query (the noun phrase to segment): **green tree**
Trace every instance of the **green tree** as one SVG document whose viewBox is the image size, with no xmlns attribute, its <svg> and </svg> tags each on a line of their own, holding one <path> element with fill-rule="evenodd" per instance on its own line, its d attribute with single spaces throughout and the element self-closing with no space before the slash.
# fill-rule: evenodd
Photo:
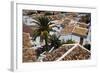
<svg viewBox="0 0 100 73">
<path fill-rule="evenodd" d="M 34 20 L 36 21 L 32 21 L 37 24 L 35 31 L 33 33 L 33 37 L 35 41 L 36 37 L 40 36 L 40 42 L 43 42 L 43 38 L 45 40 L 45 44 L 46 46 L 45 50 L 48 50 L 48 36 L 50 35 L 49 32 L 54 30 L 52 29 L 53 28 L 49 26 L 53 24 L 50 22 L 51 20 L 45 16 L 41 16 L 39 17 L 38 17 Z"/>
<path fill-rule="evenodd" d="M 60 36 L 56 36 L 54 33 L 50 38 L 49 41 L 50 39 L 51 46 L 54 46 L 52 47 L 57 48 L 61 46 L 61 40 L 59 40 Z"/>
</svg>

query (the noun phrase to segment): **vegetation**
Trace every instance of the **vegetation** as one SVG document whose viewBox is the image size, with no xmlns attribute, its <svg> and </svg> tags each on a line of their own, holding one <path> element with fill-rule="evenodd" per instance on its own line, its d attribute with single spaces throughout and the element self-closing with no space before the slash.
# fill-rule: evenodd
<svg viewBox="0 0 100 73">
<path fill-rule="evenodd" d="M 45 15 L 54 15 L 52 13 L 48 12 L 46 12 Z"/>
<path fill-rule="evenodd" d="M 91 45 L 90 44 L 87 44 L 83 45 L 86 49 L 91 50 Z"/>
<path fill-rule="evenodd" d="M 80 37 L 80 42 L 78 43 L 82 45 L 84 40 L 84 38 L 82 37 Z"/>
<path fill-rule="evenodd" d="M 65 42 L 63 39 L 62 44 L 74 44 L 75 42 L 75 40 L 69 39 L 66 41 Z"/>
<path fill-rule="evenodd" d="M 66 44 L 71 44 L 75 43 L 75 40 L 70 39 L 66 41 Z"/>
<path fill-rule="evenodd" d="M 87 25 L 91 20 L 91 14 L 89 13 L 84 16 L 81 16 L 80 22 L 85 22 Z"/>
<path fill-rule="evenodd" d="M 52 47 L 57 48 L 61 46 L 61 40 L 59 40 L 59 38 L 60 36 L 57 37 L 55 34 L 51 36 L 49 40 L 50 40 L 51 46 L 54 46 Z"/>
<path fill-rule="evenodd" d="M 50 19 L 45 16 L 41 16 L 39 17 L 38 17 L 34 20 L 37 20 L 33 22 L 37 24 L 37 29 L 33 32 L 33 36 L 34 40 L 39 36 L 40 38 L 40 42 L 44 42 L 42 41 L 45 40 L 45 44 L 46 46 L 45 50 L 48 50 L 48 36 L 50 35 L 49 32 L 54 30 L 49 26 L 53 24 L 51 22 L 50 24 Z"/>
</svg>

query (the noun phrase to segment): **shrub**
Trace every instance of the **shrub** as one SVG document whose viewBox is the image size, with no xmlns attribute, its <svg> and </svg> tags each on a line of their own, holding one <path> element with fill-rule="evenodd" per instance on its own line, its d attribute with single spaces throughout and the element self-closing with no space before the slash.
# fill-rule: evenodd
<svg viewBox="0 0 100 73">
<path fill-rule="evenodd" d="M 84 47 L 89 50 L 91 49 L 91 45 L 89 44 L 85 44 Z"/>
<path fill-rule="evenodd" d="M 69 39 L 64 43 L 68 44 L 72 44 L 75 43 L 75 40 Z"/>
</svg>

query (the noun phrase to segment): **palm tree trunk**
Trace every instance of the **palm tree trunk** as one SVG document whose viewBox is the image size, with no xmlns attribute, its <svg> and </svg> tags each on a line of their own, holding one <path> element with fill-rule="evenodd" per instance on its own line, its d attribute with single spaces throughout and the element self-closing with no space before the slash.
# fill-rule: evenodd
<svg viewBox="0 0 100 73">
<path fill-rule="evenodd" d="M 43 43 L 43 36 L 40 36 L 40 42 Z"/>
<path fill-rule="evenodd" d="M 80 37 L 80 43 L 78 43 L 82 45 L 84 40 L 84 38 L 82 37 Z"/>
<path fill-rule="evenodd" d="M 46 46 L 45 49 L 47 52 L 49 50 L 48 45 L 48 31 L 44 31 L 44 35 L 45 45 Z"/>
<path fill-rule="evenodd" d="M 45 46 L 46 46 L 45 50 L 48 51 L 49 50 L 48 47 L 48 38 L 49 37 L 45 36 Z"/>
</svg>

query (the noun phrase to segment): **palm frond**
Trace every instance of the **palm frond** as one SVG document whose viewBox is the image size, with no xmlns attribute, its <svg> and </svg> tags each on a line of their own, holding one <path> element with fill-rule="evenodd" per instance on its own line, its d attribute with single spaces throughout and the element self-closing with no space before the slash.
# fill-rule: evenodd
<svg viewBox="0 0 100 73">
<path fill-rule="evenodd" d="M 33 33 L 33 40 L 34 40 L 39 36 L 41 35 L 41 31 L 40 33 L 39 30 L 35 30 Z"/>
<path fill-rule="evenodd" d="M 32 21 L 32 22 L 38 24 L 36 25 L 40 25 L 40 23 L 36 21 Z"/>
</svg>

